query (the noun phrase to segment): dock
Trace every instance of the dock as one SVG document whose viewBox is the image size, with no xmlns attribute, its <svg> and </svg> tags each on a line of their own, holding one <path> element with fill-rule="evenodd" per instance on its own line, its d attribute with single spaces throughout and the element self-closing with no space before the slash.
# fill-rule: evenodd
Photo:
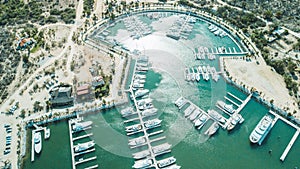
<svg viewBox="0 0 300 169">
<path fill-rule="evenodd" d="M 95 148 L 92 148 L 94 149 L 83 151 L 84 152 L 75 153 L 74 156 L 76 156 L 89 153 L 95 151 Z"/>
<path fill-rule="evenodd" d="M 284 161 L 288 153 L 292 147 L 298 136 L 299 136 L 300 130 L 297 130 L 287 146 L 280 158 L 281 161 Z"/>
<path fill-rule="evenodd" d="M 152 136 L 162 133 L 163 133 L 163 130 L 158 130 L 160 131 L 153 132 L 148 134 L 149 137 Z"/>
<path fill-rule="evenodd" d="M 98 164 L 88 167 L 84 168 L 86 169 L 93 169 L 98 168 Z"/>
<path fill-rule="evenodd" d="M 70 140 L 69 138 L 70 142 L 71 151 L 72 161 L 72 169 L 76 169 L 75 157 L 74 152 L 73 138 L 72 133 L 72 128 L 71 127 L 73 120 L 69 120 L 68 122 L 69 132 L 69 136 Z"/>
<path fill-rule="evenodd" d="M 93 135 L 93 133 L 91 133 L 81 136 L 79 136 L 75 138 L 73 138 L 73 141 L 77 141 L 76 140 L 84 138 L 89 137 Z"/>
<path fill-rule="evenodd" d="M 35 132 L 33 129 L 32 134 L 32 140 L 31 153 L 31 162 L 33 162 L 35 158 L 34 144 L 34 136 Z"/>
<path fill-rule="evenodd" d="M 240 103 L 244 102 L 242 100 L 231 93 L 229 92 L 227 92 L 227 94 L 239 101 Z"/>
<path fill-rule="evenodd" d="M 227 97 L 225 96 L 224 96 L 224 98 L 230 102 L 238 107 L 241 106 Z"/>
<path fill-rule="evenodd" d="M 124 123 L 127 123 L 139 120 L 138 116 L 137 118 L 129 119 L 124 121 Z"/>
<path fill-rule="evenodd" d="M 91 157 L 86 159 L 80 160 L 76 162 L 75 161 L 75 165 L 76 165 L 86 162 L 93 160 L 96 160 L 98 158 L 95 156 L 93 157 Z"/>
<path fill-rule="evenodd" d="M 242 103 L 235 112 L 238 113 L 244 108 L 251 99 L 251 98 L 253 94 L 252 92 L 249 96 L 248 94 L 248 97 L 243 101 L 242 102 Z"/>
</svg>

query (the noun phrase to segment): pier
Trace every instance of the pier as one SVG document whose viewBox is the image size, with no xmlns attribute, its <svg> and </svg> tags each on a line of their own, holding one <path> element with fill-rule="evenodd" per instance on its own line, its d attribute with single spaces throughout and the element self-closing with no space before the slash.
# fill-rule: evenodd
<svg viewBox="0 0 300 169">
<path fill-rule="evenodd" d="M 73 156 L 76 156 L 89 153 L 95 151 L 95 148 L 93 148 L 93 149 L 81 152 L 73 154 L 75 155 Z"/>
<path fill-rule="evenodd" d="M 86 159 L 80 160 L 76 162 L 75 161 L 75 165 L 76 165 L 86 162 L 93 160 L 96 160 L 98 158 L 95 156 L 93 157 L 91 157 Z"/>
<path fill-rule="evenodd" d="M 124 123 L 127 123 L 139 120 L 139 117 L 131 119 L 129 119 L 124 121 Z"/>
<path fill-rule="evenodd" d="M 241 106 L 235 102 L 227 97 L 225 95 L 224 98 L 230 102 L 238 107 Z"/>
<path fill-rule="evenodd" d="M 89 137 L 93 135 L 93 133 L 91 133 L 81 136 L 79 136 L 75 138 L 73 138 L 73 141 L 77 141 L 76 140 L 84 138 Z"/>
<path fill-rule="evenodd" d="M 71 151 L 72 161 L 72 169 L 76 169 L 75 159 L 74 150 L 73 140 L 72 131 L 71 125 L 72 125 L 73 120 L 69 120 L 68 122 L 69 132 L 69 136 L 70 140 L 69 138 L 70 142 Z"/>
<path fill-rule="evenodd" d="M 229 92 L 226 93 L 240 102 L 242 103 L 243 101 L 242 100 L 231 93 Z"/>
<path fill-rule="evenodd" d="M 84 168 L 86 169 L 93 169 L 98 168 L 98 164 L 88 167 Z"/>
<path fill-rule="evenodd" d="M 238 113 L 244 108 L 251 99 L 251 98 L 253 94 L 252 93 L 243 101 L 242 102 L 242 103 L 235 112 Z"/>
<path fill-rule="evenodd" d="M 299 136 L 300 130 L 297 130 L 287 146 L 280 158 L 281 161 L 284 161 L 288 153 L 292 147 L 298 136 Z"/>
<path fill-rule="evenodd" d="M 34 136 L 35 132 L 33 129 L 32 134 L 32 140 L 31 153 L 31 162 L 33 162 L 35 158 L 34 144 Z"/>
</svg>

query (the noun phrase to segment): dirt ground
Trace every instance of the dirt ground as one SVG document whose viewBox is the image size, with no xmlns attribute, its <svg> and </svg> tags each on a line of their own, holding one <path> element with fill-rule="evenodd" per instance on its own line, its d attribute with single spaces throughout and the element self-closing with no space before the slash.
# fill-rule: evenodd
<svg viewBox="0 0 300 169">
<path fill-rule="evenodd" d="M 275 105 L 283 109 L 286 107 L 288 107 L 291 114 L 295 110 L 298 112 L 294 115 L 300 119 L 300 112 L 298 108 L 294 98 L 289 95 L 289 91 L 286 87 L 283 77 L 271 70 L 271 67 L 264 64 L 257 64 L 256 61 L 252 61 L 248 62 L 242 59 L 224 59 L 226 68 L 230 75 L 235 80 L 240 84 L 244 84 L 249 88 L 253 87 L 257 89 L 259 93 L 262 92 L 261 96 L 267 100 L 267 101 L 274 100 L 274 105 Z"/>
</svg>

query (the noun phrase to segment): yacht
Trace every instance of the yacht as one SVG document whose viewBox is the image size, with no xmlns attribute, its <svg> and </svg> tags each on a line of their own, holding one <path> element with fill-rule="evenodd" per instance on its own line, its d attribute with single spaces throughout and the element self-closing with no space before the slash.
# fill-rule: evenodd
<svg viewBox="0 0 300 169">
<path fill-rule="evenodd" d="M 137 105 L 140 106 L 144 105 L 145 104 L 153 102 L 152 101 L 152 99 L 150 98 L 145 98 L 147 99 L 142 99 L 137 101 Z"/>
<path fill-rule="evenodd" d="M 198 71 L 201 75 L 203 72 L 202 67 L 200 66 L 198 66 Z"/>
<path fill-rule="evenodd" d="M 132 88 L 144 88 L 144 84 L 140 83 L 133 82 L 135 83 L 132 84 Z"/>
<path fill-rule="evenodd" d="M 203 75 L 203 79 L 206 81 L 210 80 L 209 79 L 209 74 L 208 73 L 204 73 Z"/>
<path fill-rule="evenodd" d="M 124 117 L 131 115 L 136 114 L 136 112 L 134 112 L 132 107 L 128 107 L 126 108 L 121 110 L 121 115 Z"/>
<path fill-rule="evenodd" d="M 272 127 L 272 124 L 273 120 L 270 115 L 265 115 L 260 121 L 250 135 L 249 138 L 252 143 L 258 143 L 260 146 L 265 137 L 269 132 Z"/>
<path fill-rule="evenodd" d="M 146 79 L 146 75 L 139 74 L 135 74 L 135 79 Z"/>
<path fill-rule="evenodd" d="M 150 129 L 160 126 L 162 120 L 156 119 L 152 119 L 154 120 L 149 120 L 145 122 L 144 121 L 144 126 L 148 129 Z"/>
<path fill-rule="evenodd" d="M 127 126 L 125 130 L 127 131 L 125 132 L 134 132 L 138 131 L 142 129 L 142 125 L 140 124 L 134 124 L 136 125 L 128 126 Z"/>
<path fill-rule="evenodd" d="M 78 123 L 80 122 L 75 122 L 75 123 L 72 127 L 73 132 L 78 132 L 84 130 L 90 126 L 91 126 L 93 122 L 91 121 L 85 121 L 87 122 L 82 122 Z"/>
<path fill-rule="evenodd" d="M 146 143 L 146 138 L 142 136 L 143 137 L 139 137 L 134 139 L 129 140 L 129 141 L 128 145 L 131 146 L 136 146 Z"/>
<path fill-rule="evenodd" d="M 175 105 L 179 107 L 180 105 L 184 100 L 184 98 L 182 97 L 178 98 L 174 103 Z"/>
<path fill-rule="evenodd" d="M 42 147 L 41 132 L 38 132 L 34 133 L 34 148 L 35 152 L 39 154 L 41 151 Z"/>
<path fill-rule="evenodd" d="M 216 132 L 219 128 L 219 126 L 217 122 L 214 122 L 207 130 L 205 133 L 206 135 L 210 136 L 216 133 Z"/>
<path fill-rule="evenodd" d="M 193 121 L 198 117 L 201 113 L 199 109 L 196 109 L 189 117 L 190 120 Z"/>
<path fill-rule="evenodd" d="M 157 163 L 160 168 L 168 166 L 175 163 L 176 162 L 176 158 L 172 157 L 167 158 L 162 160 L 157 161 Z"/>
<path fill-rule="evenodd" d="M 208 117 L 206 114 L 203 114 L 199 116 L 200 117 L 196 119 L 194 123 L 195 127 L 198 127 L 199 130 L 200 128 L 199 129 L 200 125 L 202 128 L 202 124 L 203 126 L 206 121 L 207 121 Z"/>
<path fill-rule="evenodd" d="M 45 139 L 49 139 L 50 137 L 50 129 L 48 127 L 45 131 Z"/>
<path fill-rule="evenodd" d="M 204 74 L 205 73 L 207 72 L 207 67 L 206 66 L 202 66 L 202 70 Z"/>
<path fill-rule="evenodd" d="M 214 110 L 208 110 L 208 114 L 212 117 L 217 120 L 221 123 L 225 123 L 226 121 L 224 117 Z"/>
<path fill-rule="evenodd" d="M 172 145 L 168 143 L 166 143 L 156 146 L 152 147 L 153 153 L 157 155 L 161 154 L 169 150 L 170 150 L 170 149 Z"/>
<path fill-rule="evenodd" d="M 138 89 L 135 93 L 135 98 L 141 97 L 149 93 L 149 90 L 147 89 Z"/>
<path fill-rule="evenodd" d="M 159 109 L 153 108 L 149 109 L 147 109 L 141 112 L 141 115 L 144 117 L 146 117 L 155 115 L 158 110 Z"/>
<path fill-rule="evenodd" d="M 74 146 L 74 151 L 77 153 L 83 151 L 84 151 L 93 147 L 94 147 L 95 144 L 94 141 L 88 141 L 90 142 L 82 143 L 78 143 L 78 144 Z"/>
<path fill-rule="evenodd" d="M 154 162 L 150 159 L 145 159 L 141 160 L 135 161 L 134 165 L 131 167 L 137 169 L 146 168 L 150 167 L 153 163 Z"/>
<path fill-rule="evenodd" d="M 220 100 L 218 102 L 217 100 L 217 105 L 218 105 L 222 108 L 228 112 L 232 114 L 235 112 L 235 109 L 234 109 L 232 104 L 227 104 L 224 102 Z"/>
<path fill-rule="evenodd" d="M 150 151 L 148 150 L 143 150 L 145 151 L 138 152 L 133 154 L 133 158 L 136 159 L 141 159 L 146 157 L 150 155 Z"/>
<path fill-rule="evenodd" d="M 185 117 L 187 117 L 191 115 L 191 114 L 195 109 L 196 108 L 192 105 L 190 105 L 185 111 L 184 109 L 184 113 Z"/>
<path fill-rule="evenodd" d="M 196 76 L 196 81 L 199 82 L 201 78 L 200 77 L 200 73 L 197 73 Z"/>
<path fill-rule="evenodd" d="M 231 118 L 229 125 L 228 123 L 227 130 L 229 131 L 233 129 L 236 125 L 238 123 L 242 123 L 244 121 L 243 117 L 239 114 L 233 114 Z"/>
</svg>

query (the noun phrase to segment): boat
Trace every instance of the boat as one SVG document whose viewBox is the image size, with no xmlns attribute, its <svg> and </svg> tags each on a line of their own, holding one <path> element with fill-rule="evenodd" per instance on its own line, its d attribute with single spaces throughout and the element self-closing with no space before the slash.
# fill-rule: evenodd
<svg viewBox="0 0 300 169">
<path fill-rule="evenodd" d="M 200 128 L 199 129 L 200 125 L 202 128 L 202 124 L 203 126 L 206 121 L 207 121 L 208 117 L 206 114 L 203 114 L 199 116 L 194 122 L 195 127 L 198 127 L 199 130 Z"/>
<path fill-rule="evenodd" d="M 198 71 L 201 75 L 203 72 L 202 67 L 200 66 L 198 66 Z"/>
<path fill-rule="evenodd" d="M 203 79 L 206 81 L 210 80 L 209 79 L 209 74 L 208 73 L 204 73 L 203 75 Z"/>
<path fill-rule="evenodd" d="M 168 166 L 175 163 L 176 162 L 176 158 L 172 157 L 167 158 L 162 160 L 157 161 L 158 166 L 161 168 Z"/>
<path fill-rule="evenodd" d="M 150 155 L 150 151 L 148 150 L 143 150 L 145 151 L 138 152 L 133 154 L 133 158 L 136 159 L 141 159 L 146 157 Z"/>
<path fill-rule="evenodd" d="M 217 122 L 214 122 L 207 130 L 205 133 L 205 135 L 211 136 L 212 135 L 216 133 L 216 132 L 219 128 L 219 126 Z"/>
<path fill-rule="evenodd" d="M 255 128 L 251 133 L 249 137 L 250 141 L 253 143 L 258 143 L 260 146 L 265 137 L 269 132 L 272 127 L 272 124 L 273 120 L 270 115 L 265 115 L 259 122 Z"/>
<path fill-rule="evenodd" d="M 144 117 L 152 116 L 155 115 L 158 109 L 154 108 L 150 108 L 152 109 L 147 109 L 141 112 L 141 115 Z"/>
<path fill-rule="evenodd" d="M 134 79 L 133 83 L 145 84 L 143 83 L 147 82 L 143 79 Z"/>
<path fill-rule="evenodd" d="M 207 67 L 206 66 L 202 66 L 202 70 L 204 74 L 205 73 L 207 72 Z"/>
<path fill-rule="evenodd" d="M 132 107 L 128 107 L 126 108 L 121 110 L 121 115 L 124 117 L 129 116 L 137 113 L 135 112 L 134 112 Z"/>
<path fill-rule="evenodd" d="M 135 98 L 138 98 L 143 96 L 149 93 L 149 90 L 147 89 L 138 89 L 135 93 Z"/>
<path fill-rule="evenodd" d="M 207 69 L 207 73 L 210 74 L 211 72 L 211 68 L 208 64 Z"/>
<path fill-rule="evenodd" d="M 144 121 L 144 126 L 148 129 L 150 129 L 160 126 L 162 120 L 156 119 L 152 119 L 154 120 L 149 120 L 145 122 Z"/>
<path fill-rule="evenodd" d="M 35 134 L 34 132 L 34 148 L 35 152 L 39 154 L 41 152 L 42 146 L 41 133 L 40 132 L 36 132 Z"/>
<path fill-rule="evenodd" d="M 226 121 L 224 117 L 214 110 L 208 110 L 208 114 L 213 118 L 217 120 L 221 123 L 225 123 Z"/>
<path fill-rule="evenodd" d="M 93 147 L 94 147 L 95 144 L 94 141 L 88 141 L 90 142 L 82 143 L 78 143 L 78 144 L 74 146 L 74 150 L 76 153 L 79 152 L 84 151 Z"/>
<path fill-rule="evenodd" d="M 144 84 L 139 83 L 135 83 L 135 81 L 132 85 L 132 88 L 144 88 Z"/>
<path fill-rule="evenodd" d="M 153 104 L 150 102 L 148 103 L 146 103 L 140 106 L 138 106 L 139 111 L 140 110 L 144 110 L 153 108 Z"/>
<path fill-rule="evenodd" d="M 228 112 L 232 114 L 235 112 L 235 109 L 234 109 L 232 104 L 227 104 L 224 102 L 220 100 L 218 102 L 217 100 L 217 105 L 218 105 L 222 108 Z"/>
<path fill-rule="evenodd" d="M 151 103 L 152 101 L 152 99 L 150 98 L 147 98 L 139 100 L 137 102 L 138 107 L 139 106 L 141 106 L 147 103 Z"/>
<path fill-rule="evenodd" d="M 50 129 L 48 127 L 45 131 L 45 139 L 49 139 L 50 137 Z"/>
<path fill-rule="evenodd" d="M 134 124 L 136 125 L 128 126 L 125 128 L 126 132 L 134 132 L 138 131 L 142 129 L 142 125 L 140 124 Z"/>
<path fill-rule="evenodd" d="M 142 137 L 140 137 L 133 139 L 129 140 L 129 141 L 128 145 L 131 146 L 136 146 L 146 143 L 146 139 L 143 135 Z"/>
<path fill-rule="evenodd" d="M 182 167 L 177 165 L 178 164 L 174 164 L 166 167 L 161 168 L 163 169 L 180 169 Z"/>
<path fill-rule="evenodd" d="M 179 97 L 174 103 L 175 105 L 179 107 L 182 103 L 184 100 L 184 98 L 183 97 Z"/>
<path fill-rule="evenodd" d="M 150 167 L 153 163 L 154 162 L 150 159 L 145 159 L 141 160 L 135 161 L 134 165 L 131 167 L 137 169 L 146 168 Z"/>
<path fill-rule="evenodd" d="M 196 81 L 199 82 L 201 78 L 200 77 L 200 73 L 197 73 L 196 76 Z"/>
<path fill-rule="evenodd" d="M 166 143 L 156 146 L 152 147 L 153 153 L 157 155 L 159 155 L 167 151 L 169 151 L 172 145 L 168 143 Z"/>
<path fill-rule="evenodd" d="M 233 114 L 231 118 L 229 125 L 228 123 L 227 130 L 229 131 L 233 129 L 236 125 L 238 123 L 242 123 L 244 121 L 243 117 L 239 114 Z"/>
<path fill-rule="evenodd" d="M 134 78 L 135 76 L 135 79 L 146 79 L 146 75 L 139 74 L 135 74 Z"/>
<path fill-rule="evenodd" d="M 185 117 L 187 117 L 191 115 L 191 114 L 195 109 L 196 108 L 192 105 L 190 105 L 184 112 Z"/>
<path fill-rule="evenodd" d="M 78 123 L 80 122 L 75 122 L 75 123 L 72 127 L 73 132 L 78 132 L 84 130 L 90 126 L 91 126 L 93 122 L 91 121 L 85 121 L 87 122 L 82 122 Z"/>
<path fill-rule="evenodd" d="M 196 119 L 201 113 L 199 109 L 196 109 L 189 117 L 190 120 L 192 121 Z"/>
</svg>

